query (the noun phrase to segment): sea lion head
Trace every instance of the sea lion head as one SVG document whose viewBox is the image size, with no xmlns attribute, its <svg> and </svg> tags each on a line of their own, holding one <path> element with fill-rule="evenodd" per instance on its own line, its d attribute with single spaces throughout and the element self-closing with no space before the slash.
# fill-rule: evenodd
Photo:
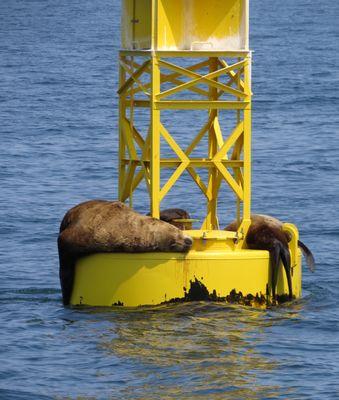
<svg viewBox="0 0 339 400">
<path fill-rule="evenodd" d="M 171 245 L 170 247 L 171 251 L 176 252 L 185 252 L 189 251 L 192 246 L 193 242 L 193 240 L 190 236 L 180 234 L 176 239 Z"/>
<path fill-rule="evenodd" d="M 183 231 L 171 224 L 160 220 L 155 220 L 154 233 L 156 240 L 157 246 L 157 250 L 161 251 L 170 252 L 187 252 L 192 246 L 193 242 L 192 238 L 187 235 L 185 235 Z"/>
<path fill-rule="evenodd" d="M 159 217 L 161 221 L 164 221 L 182 230 L 188 230 L 192 229 L 192 222 L 188 220 L 190 220 L 190 215 L 186 210 L 179 208 L 168 208 L 170 209 L 160 210 L 160 215 Z M 148 217 L 152 214 L 148 213 L 147 215 Z"/>
<path fill-rule="evenodd" d="M 171 208 L 169 209 L 161 210 L 160 213 L 160 219 L 173 225 L 182 230 L 187 230 L 192 229 L 192 222 L 189 221 L 191 217 L 190 217 L 189 213 L 185 210 L 180 208 Z"/>
</svg>

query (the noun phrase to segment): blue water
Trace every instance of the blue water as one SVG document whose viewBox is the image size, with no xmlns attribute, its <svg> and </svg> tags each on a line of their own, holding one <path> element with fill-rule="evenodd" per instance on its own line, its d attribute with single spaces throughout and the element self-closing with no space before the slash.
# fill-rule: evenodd
<svg viewBox="0 0 339 400">
<path fill-rule="evenodd" d="M 1 277 L 0 284 L 0 399 L 269 399 L 339 399 L 339 277 L 338 266 L 339 212 L 338 208 L 339 188 L 339 52 L 339 2 L 330 0 L 251 1 L 251 46 L 254 50 L 253 79 L 253 210 L 268 213 L 298 224 L 302 240 L 314 251 L 318 268 L 314 276 L 304 269 L 304 298 L 291 306 L 266 311 L 201 303 L 158 308 L 151 310 L 76 310 L 63 308 L 59 286 L 56 241 L 60 219 L 68 208 L 88 198 L 117 198 L 117 53 L 119 46 L 119 1 L 114 0 L 1 0 L 0 5 L 0 137 L 1 141 L 0 242 Z M 185 187 L 177 187 L 178 198 L 196 206 L 195 214 L 202 214 L 203 206 L 196 194 L 187 194 Z M 175 206 L 175 196 L 168 201 Z"/>
</svg>

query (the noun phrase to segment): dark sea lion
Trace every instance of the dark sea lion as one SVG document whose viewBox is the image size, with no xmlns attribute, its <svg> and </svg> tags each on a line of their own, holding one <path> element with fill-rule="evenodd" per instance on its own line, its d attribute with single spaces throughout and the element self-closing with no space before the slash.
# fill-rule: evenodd
<svg viewBox="0 0 339 400">
<path fill-rule="evenodd" d="M 190 216 L 188 212 L 180 208 L 169 208 L 171 209 L 167 209 L 160 211 L 160 218 L 161 220 L 171 224 L 182 230 L 191 229 L 192 225 L 192 223 L 191 222 L 187 222 L 181 221 L 179 220 L 189 220 Z"/>
<path fill-rule="evenodd" d="M 251 249 L 266 250 L 270 252 L 270 261 L 272 269 L 272 275 L 271 279 L 273 300 L 276 298 L 276 289 L 279 266 L 281 260 L 283 264 L 288 282 L 289 294 L 290 300 L 293 296 L 292 290 L 291 269 L 291 265 L 290 254 L 288 244 L 291 238 L 287 232 L 283 231 L 283 222 L 271 216 L 256 214 L 251 215 L 251 225 L 248 231 L 246 239 L 247 246 Z M 304 255 L 307 263 L 311 271 L 314 271 L 315 267 L 315 263 L 313 255 L 306 245 L 299 241 L 297 242 Z M 234 221 L 226 227 L 225 230 L 234 231 L 238 230 L 238 225 L 236 221 Z"/>
<path fill-rule="evenodd" d="M 129 253 L 160 251 L 161 252 L 187 252 L 194 242 L 180 230 L 174 226 L 151 217 L 141 215 L 122 203 L 117 201 L 92 200 L 75 206 L 66 213 L 61 223 L 58 239 L 58 244 L 60 267 L 60 279 L 64 305 L 69 304 L 74 282 L 74 268 L 77 260 L 81 257 L 96 253 L 120 252 Z"/>
</svg>

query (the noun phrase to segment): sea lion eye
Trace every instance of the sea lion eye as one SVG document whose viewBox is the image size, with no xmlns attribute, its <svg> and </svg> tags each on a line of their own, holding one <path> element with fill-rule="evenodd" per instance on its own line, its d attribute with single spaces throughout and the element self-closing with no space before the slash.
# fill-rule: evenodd
<svg viewBox="0 0 339 400">
<path fill-rule="evenodd" d="M 176 240 L 171 240 L 169 244 L 169 246 L 171 249 L 176 247 L 177 245 L 177 244 Z"/>
</svg>

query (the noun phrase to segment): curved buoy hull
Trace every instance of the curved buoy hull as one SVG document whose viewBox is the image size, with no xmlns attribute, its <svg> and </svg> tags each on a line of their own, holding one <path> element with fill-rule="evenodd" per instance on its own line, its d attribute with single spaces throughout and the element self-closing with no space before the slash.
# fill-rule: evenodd
<svg viewBox="0 0 339 400">
<path fill-rule="evenodd" d="M 190 287 L 191 282 L 197 280 L 203 284 L 210 293 L 215 293 L 218 298 L 225 298 L 233 291 L 242 292 L 243 296 L 252 295 L 267 296 L 271 291 L 270 282 L 271 272 L 268 251 L 243 249 L 235 250 L 219 248 L 211 248 L 199 251 L 194 249 L 187 254 L 177 253 L 149 253 L 129 254 L 123 253 L 97 254 L 89 256 L 79 260 L 76 265 L 75 280 L 71 300 L 72 305 L 106 306 L 119 305 L 129 306 L 156 305 L 176 299 L 183 299 Z M 292 280 L 293 294 L 295 298 L 301 297 L 301 253 L 298 248 L 292 264 Z M 283 295 L 288 294 L 288 284 L 282 265 L 278 274 L 277 295 Z M 218 247 L 222 247 L 219 240 Z"/>
</svg>

